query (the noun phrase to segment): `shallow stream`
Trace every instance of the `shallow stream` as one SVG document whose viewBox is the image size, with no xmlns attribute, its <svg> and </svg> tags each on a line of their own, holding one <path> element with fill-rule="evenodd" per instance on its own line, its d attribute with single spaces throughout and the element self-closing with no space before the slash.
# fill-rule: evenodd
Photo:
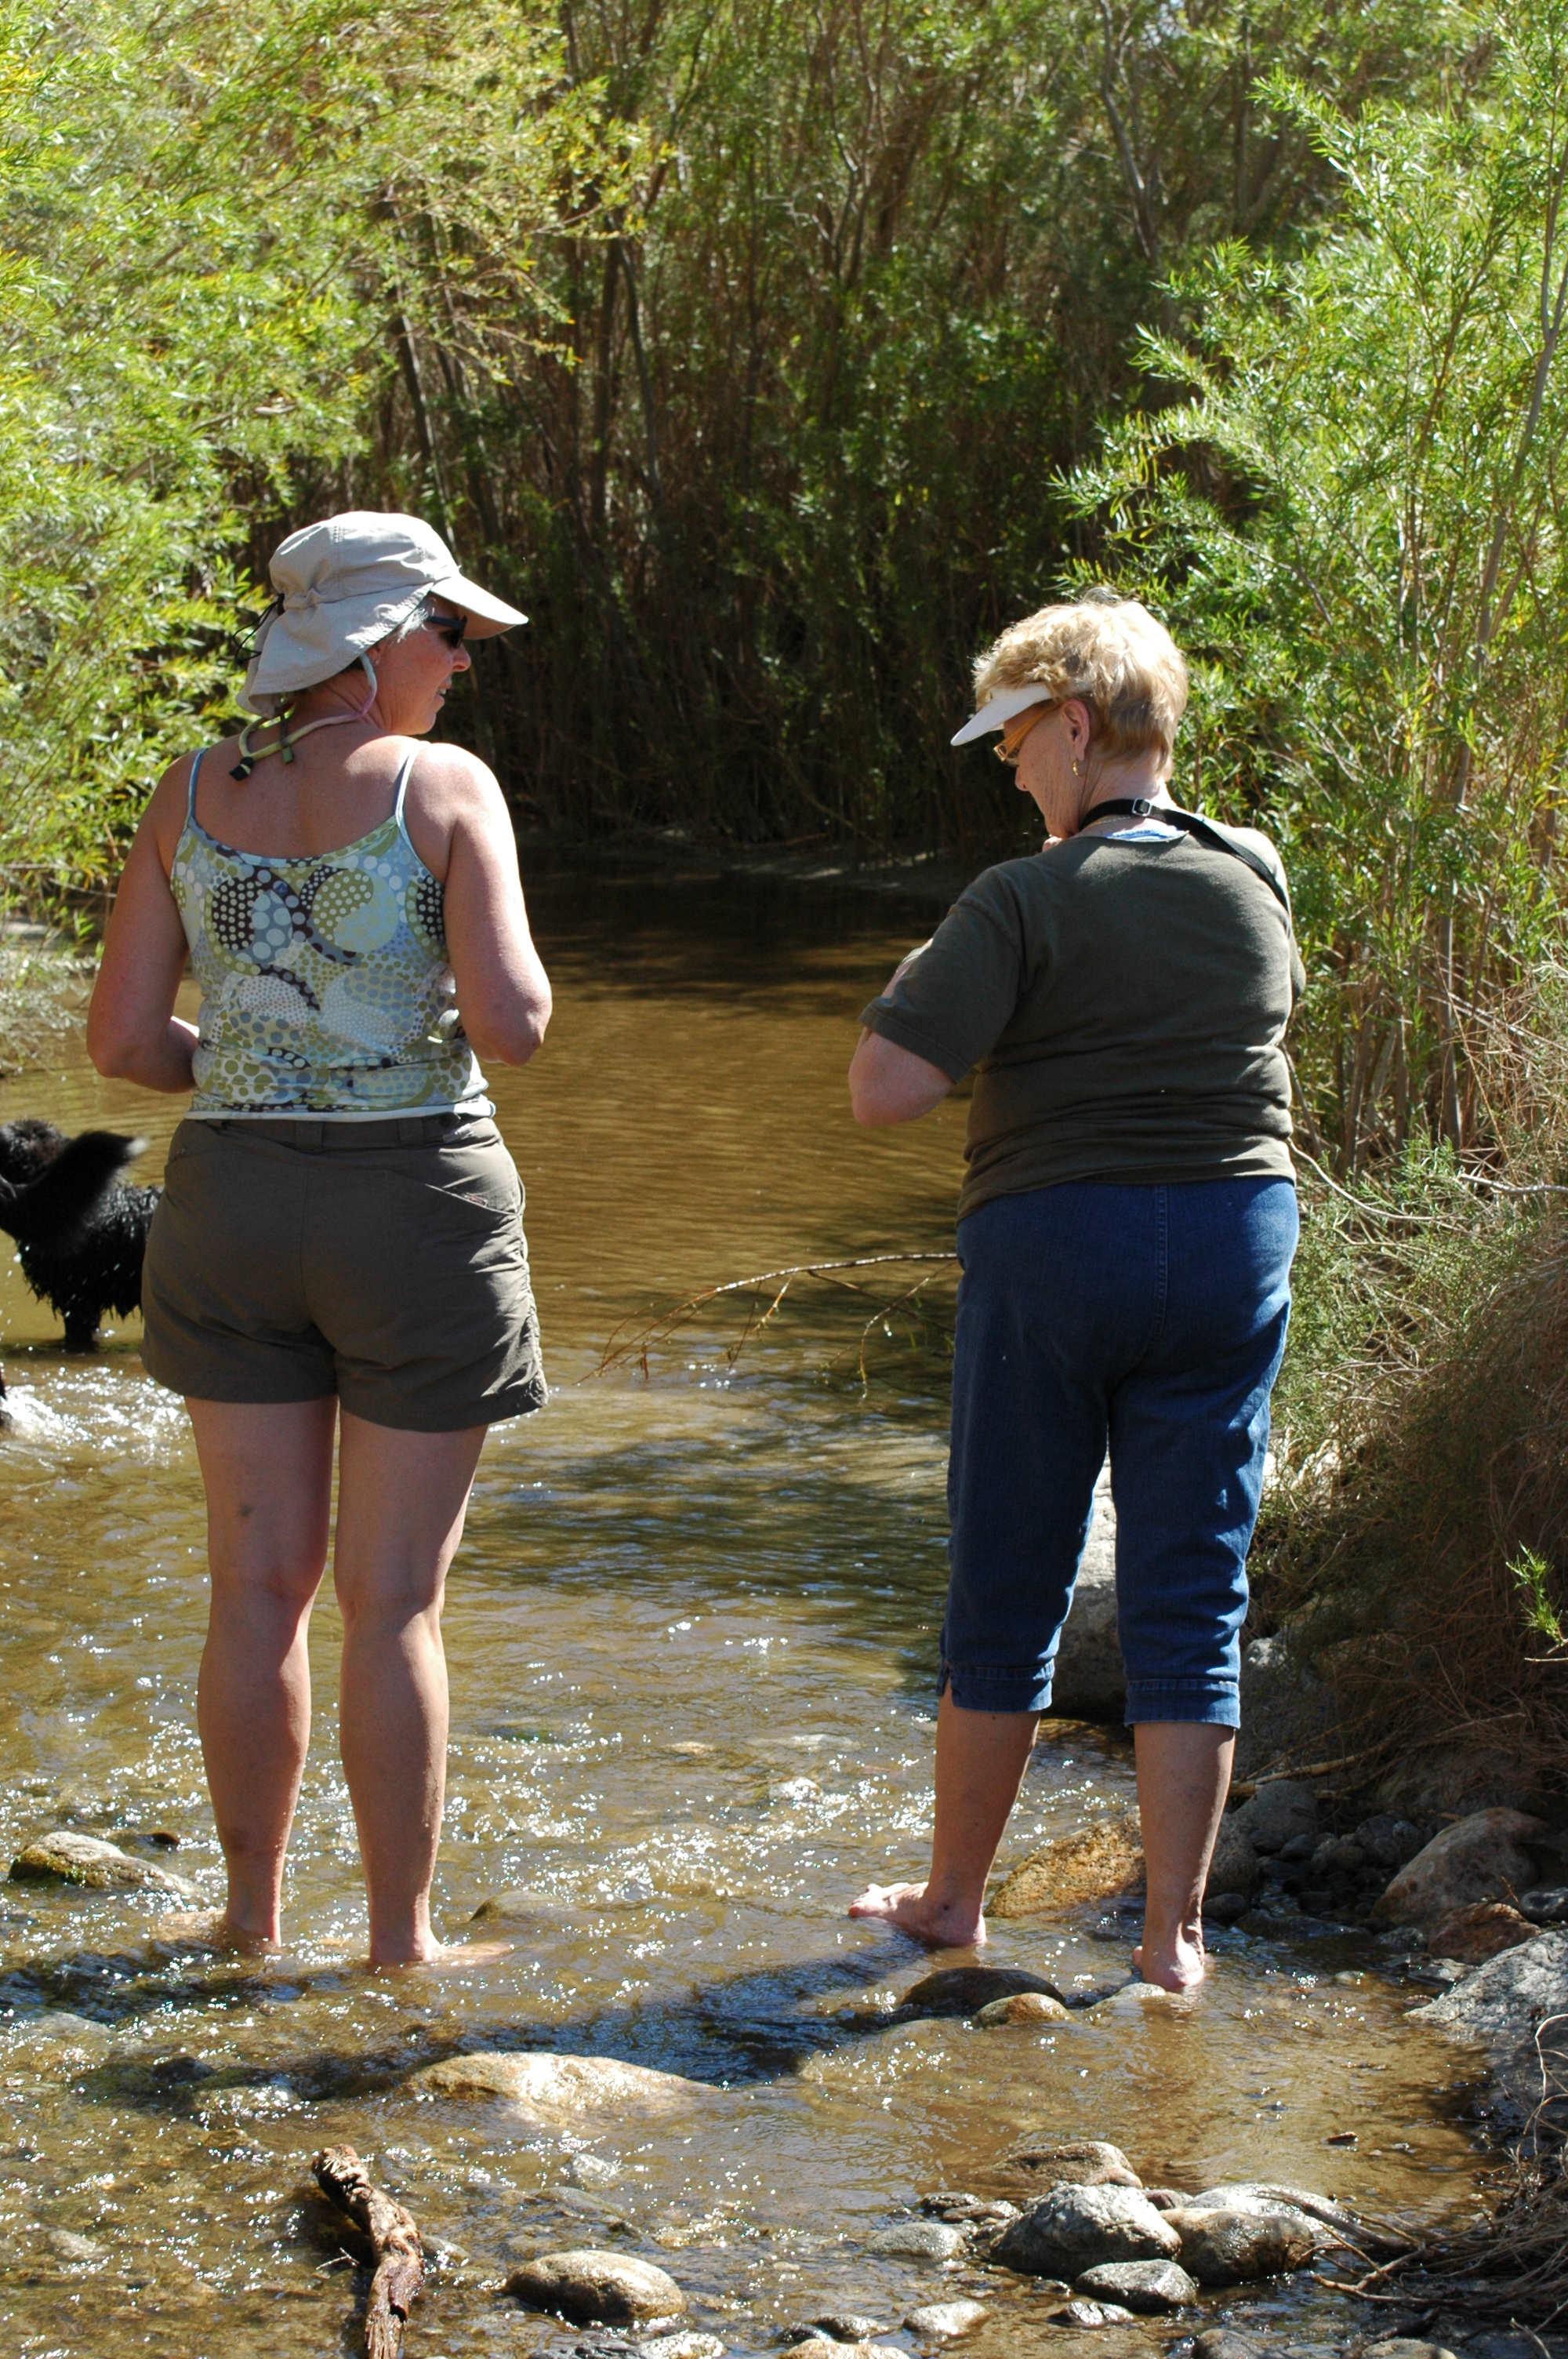
<svg viewBox="0 0 1568 2359">
<path fill-rule="evenodd" d="M 0 1886 L 0 2351 L 324 2359 L 346 2350 L 352 2284 L 304 2190 L 316 2147 L 351 2141 L 447 2253 L 410 2331 L 410 2359 L 519 2350 L 565 2359 L 579 2334 L 503 2300 L 497 2283 L 532 2252 L 605 2242 L 660 2262 L 693 2297 L 693 2321 L 740 2354 L 773 2351 L 792 2321 L 855 2310 L 894 2328 L 914 2305 L 979 2290 L 994 2313 L 961 2347 L 982 2359 L 1070 2343 L 1028 2283 L 870 2248 L 934 2188 L 1018 2194 L 999 2166 L 1020 2131 L 1113 2138 L 1152 2185 L 1292 2180 L 1385 2214 L 1436 2213 L 1467 2201 L 1481 2157 L 1475 2061 L 1401 2018 L 1411 2002 L 1366 1938 L 1300 1927 L 1218 1934 L 1215 1976 L 1195 2006 L 1111 1998 L 1055 2026 L 922 2022 L 868 2032 L 850 2019 L 925 1972 L 924 1955 L 842 1912 L 862 1881 L 917 1871 L 929 1823 L 933 1663 L 944 1576 L 941 1350 L 860 1295 L 804 1284 L 730 1361 L 747 1313 L 733 1298 L 636 1365 L 594 1375 L 611 1331 L 713 1282 L 819 1258 L 948 1245 L 963 1107 L 892 1135 L 856 1131 L 841 1080 L 860 1006 L 928 920 L 895 904 L 730 880 L 603 875 L 544 879 L 530 894 L 558 1010 L 540 1057 L 496 1083 L 502 1125 L 522 1170 L 554 1400 L 488 1444 L 448 1611 L 454 1723 L 438 1919 L 455 1939 L 481 1906 L 516 1946 L 499 1963 L 444 1975 L 358 1972 L 363 1915 L 351 1820 L 334 1748 L 336 1610 L 325 1596 L 314 1621 L 317 1729 L 293 1846 L 287 1958 L 265 1972 L 160 1943 L 149 1897 Z M 179 1405 L 142 1375 L 131 1321 L 91 1361 L 62 1357 L 55 1321 L 5 1268 L 0 1328 L 18 1423 L 0 1442 L 0 1843 L 69 1823 L 158 1855 L 216 1897 L 222 1881 L 193 1723 L 204 1605 L 201 1495 Z M 657 2118 L 622 2110 L 546 2121 L 416 2093 L 409 2075 L 457 2049 L 544 2048 L 627 2060 L 708 2084 Z M 1130 1756 L 1119 1732 L 1047 1723 L 1001 1864 L 1130 1801 Z M 26 1111 L 146 1134 L 139 1178 L 157 1179 L 179 1106 L 95 1078 L 78 1049 L 0 1088 L 0 1120 Z M 1128 1931 L 1093 1907 L 996 1930 L 991 1957 L 1082 1988 L 1127 1979 Z M 1308 2279 L 1226 2305 L 1303 2354 L 1331 2349 L 1365 2320 Z M 1192 2320 L 1086 2336 L 1115 2358 L 1192 2332 Z M 890 1300 L 920 1269 L 881 1278 Z"/>
</svg>

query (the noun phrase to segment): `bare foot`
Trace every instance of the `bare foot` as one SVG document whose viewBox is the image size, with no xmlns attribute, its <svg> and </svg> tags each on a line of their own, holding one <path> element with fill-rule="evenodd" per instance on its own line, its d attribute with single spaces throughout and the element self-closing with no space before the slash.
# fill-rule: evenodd
<svg viewBox="0 0 1568 2359">
<path fill-rule="evenodd" d="M 850 1905 L 848 1913 L 851 1919 L 881 1920 L 933 1947 L 979 1947 L 988 1940 L 983 1916 L 975 1906 L 928 1899 L 926 1885 L 903 1883 L 885 1887 L 872 1884 Z"/>
<path fill-rule="evenodd" d="M 1200 1930 L 1181 1930 L 1172 1940 L 1158 1944 L 1147 1940 L 1131 1951 L 1132 1969 L 1142 1980 L 1167 1991 L 1181 1992 L 1196 1989 L 1206 1978 L 1206 1963 Z"/>
<path fill-rule="evenodd" d="M 279 1954 L 280 1943 L 232 1924 L 224 1912 L 189 1910 L 169 1912 L 159 1919 L 149 1938 L 154 1947 L 195 1948 L 221 1953 L 257 1956 Z"/>
<path fill-rule="evenodd" d="M 368 1970 L 373 1973 L 390 1972 L 402 1973 L 422 1972 L 439 1973 L 461 1972 L 474 1966 L 487 1964 L 512 1953 L 517 1945 L 505 1941 L 434 1945 L 428 1954 L 417 1958 L 367 1961 Z"/>
</svg>

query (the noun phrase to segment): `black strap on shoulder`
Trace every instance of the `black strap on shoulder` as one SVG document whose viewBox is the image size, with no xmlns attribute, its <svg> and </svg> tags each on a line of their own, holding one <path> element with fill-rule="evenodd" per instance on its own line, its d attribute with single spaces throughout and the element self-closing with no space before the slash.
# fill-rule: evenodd
<svg viewBox="0 0 1568 2359">
<path fill-rule="evenodd" d="M 1093 806 L 1079 821 L 1080 831 L 1099 819 L 1116 816 L 1152 818 L 1242 862 L 1263 880 L 1291 919 L 1289 897 L 1277 876 L 1260 857 L 1235 842 L 1205 819 L 1171 804 L 1156 803 L 1145 797 L 1107 799 Z"/>
</svg>

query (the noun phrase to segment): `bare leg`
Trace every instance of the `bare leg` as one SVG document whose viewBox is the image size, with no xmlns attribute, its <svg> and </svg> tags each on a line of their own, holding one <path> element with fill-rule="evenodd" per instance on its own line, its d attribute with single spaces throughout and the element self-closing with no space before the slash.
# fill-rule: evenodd
<svg viewBox="0 0 1568 2359">
<path fill-rule="evenodd" d="M 333 1571 L 344 1624 L 341 1701 L 341 1751 L 355 1815 L 370 1907 L 370 1957 L 373 1963 L 432 1962 L 442 1955 L 429 1926 L 429 1894 L 443 1810 L 449 1695 L 439 1624 L 446 1572 L 461 1538 L 469 1492 L 487 1429 L 430 1434 L 381 1428 L 344 1412 L 341 1420 L 339 1507 Z"/>
<path fill-rule="evenodd" d="M 188 1400 L 207 1497 L 212 1601 L 197 1693 L 199 1725 L 218 1831 L 228 1870 L 228 1895 L 217 1935 L 249 1943 L 276 1942 L 285 1857 L 308 1741 L 311 1697 L 306 1638 L 311 1605 L 324 1570 L 327 1550 L 335 1398 L 296 1404 L 233 1404 Z"/>
<path fill-rule="evenodd" d="M 939 1701 L 935 1764 L 935 1803 L 931 1874 L 924 1885 L 870 1886 L 849 1907 L 850 1917 L 883 1919 L 934 1946 L 976 1946 L 987 1939 L 982 1910 L 986 1884 L 1005 1826 L 1017 1798 L 1037 1729 L 1036 1714 L 975 1712 L 957 1707 L 946 1689 Z"/>
<path fill-rule="evenodd" d="M 1144 1980 L 1173 1991 L 1195 1987 L 1206 1976 L 1200 1903 L 1230 1779 L 1236 1731 L 1211 1723 L 1144 1722 L 1135 1725 L 1135 1747 L 1146 1875 L 1144 1940 L 1132 1954 L 1132 1964 Z"/>
</svg>

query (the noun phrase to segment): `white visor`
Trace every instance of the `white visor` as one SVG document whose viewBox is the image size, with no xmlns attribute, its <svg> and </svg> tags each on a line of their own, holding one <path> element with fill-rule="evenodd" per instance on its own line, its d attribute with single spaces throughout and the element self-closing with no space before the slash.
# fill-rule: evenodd
<svg viewBox="0 0 1568 2359">
<path fill-rule="evenodd" d="M 979 710 L 950 740 L 951 745 L 957 746 L 973 742 L 987 734 L 1000 732 L 1008 722 L 1031 706 L 1054 701 L 1050 690 L 1045 684 L 1035 682 L 1020 687 L 994 691 Z"/>
</svg>

